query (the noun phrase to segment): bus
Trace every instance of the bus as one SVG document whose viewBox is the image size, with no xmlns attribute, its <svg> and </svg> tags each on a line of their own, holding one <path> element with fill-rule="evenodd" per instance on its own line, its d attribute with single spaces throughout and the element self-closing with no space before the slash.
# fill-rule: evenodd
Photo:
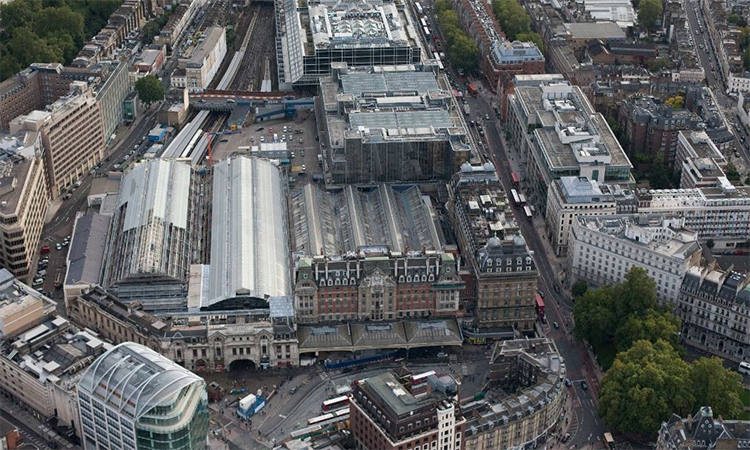
<svg viewBox="0 0 750 450">
<path fill-rule="evenodd" d="M 472 84 L 468 84 L 468 89 L 472 96 L 477 96 L 477 88 Z"/>
<path fill-rule="evenodd" d="M 326 414 L 308 419 L 308 425 L 313 425 L 321 423 L 334 418 L 336 414 L 332 413 L 328 413 Z"/>
<path fill-rule="evenodd" d="M 512 184 L 513 188 L 518 188 L 520 183 L 519 184 L 519 179 L 518 175 L 514 172 L 512 172 L 511 175 L 512 180 Z"/>
<path fill-rule="evenodd" d="M 539 293 L 536 293 L 536 307 L 538 318 L 541 320 L 545 315 L 545 308 L 544 301 Z"/>
<path fill-rule="evenodd" d="M 524 213 L 527 220 L 528 221 L 532 221 L 533 217 L 533 215 L 530 206 L 526 205 L 524 207 Z"/>
<path fill-rule="evenodd" d="M 427 27 L 428 26 L 426 21 L 424 17 L 423 16 L 420 20 L 421 23 L 423 27 Z"/>
<path fill-rule="evenodd" d="M 518 204 L 522 205 L 525 205 L 526 203 L 526 198 L 524 194 L 519 192 L 519 197 L 520 203 Z"/>
<path fill-rule="evenodd" d="M 427 372 L 412 376 L 412 387 L 418 386 L 426 382 L 429 377 L 433 375 L 437 375 L 435 371 L 429 371 Z"/>
<path fill-rule="evenodd" d="M 740 361 L 738 372 L 745 375 L 750 375 L 750 363 L 743 361 L 741 363 Z"/>
<path fill-rule="evenodd" d="M 512 202 L 513 200 L 514 205 L 519 206 L 520 206 L 521 202 L 520 201 L 519 195 L 516 189 L 512 189 L 511 192 Z"/>
<path fill-rule="evenodd" d="M 424 32 L 425 36 L 429 39 L 431 34 L 428 27 L 423 27 Z"/>
<path fill-rule="evenodd" d="M 463 96 L 463 95 L 460 90 L 454 89 L 453 88 L 454 95 L 457 99 L 461 99 Z"/>
<path fill-rule="evenodd" d="M 603 433 L 605 448 L 608 450 L 615 450 L 616 447 L 615 442 L 613 438 L 611 433 L 607 432 Z"/>
<path fill-rule="evenodd" d="M 415 2 L 415 6 L 417 11 L 420 16 L 423 14 L 423 9 L 420 3 L 419 2 Z"/>
<path fill-rule="evenodd" d="M 444 70 L 444 65 L 442 61 L 437 61 L 437 63 L 439 70 Z"/>
<path fill-rule="evenodd" d="M 349 404 L 349 400 L 348 396 L 339 396 L 322 402 L 322 410 L 327 411 L 338 409 L 345 406 Z"/>
</svg>

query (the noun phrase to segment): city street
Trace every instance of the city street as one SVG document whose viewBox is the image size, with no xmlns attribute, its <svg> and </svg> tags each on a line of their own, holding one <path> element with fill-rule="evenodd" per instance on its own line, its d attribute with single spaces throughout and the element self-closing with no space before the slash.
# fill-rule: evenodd
<svg viewBox="0 0 750 450">
<path fill-rule="evenodd" d="M 549 324 L 558 322 L 561 329 L 551 329 L 547 334 L 554 339 L 560 353 L 564 358 L 569 378 L 573 384 L 572 394 L 575 418 L 570 427 L 571 443 L 577 447 L 587 445 L 589 436 L 599 437 L 607 430 L 598 415 L 596 407 L 596 397 L 599 387 L 598 378 L 593 374 L 592 364 L 584 347 L 572 337 L 572 307 L 562 295 L 555 292 L 554 286 L 558 284 L 557 277 L 559 268 L 554 267 L 549 255 L 553 255 L 551 248 L 545 246 L 544 239 L 532 223 L 526 220 L 517 208 L 515 216 L 529 247 L 537 256 L 535 260 L 540 274 L 539 289 L 545 293 L 546 312 Z M 507 148 L 501 133 L 500 124 L 491 106 L 483 96 L 486 91 L 483 87 L 478 97 L 467 97 L 474 120 L 489 115 L 490 120 L 485 122 L 485 137 L 490 156 L 498 171 L 506 192 L 510 192 L 511 173 L 513 169 L 508 156 L 514 153 Z M 581 386 L 581 381 L 586 381 L 588 389 L 584 390 Z"/>
</svg>

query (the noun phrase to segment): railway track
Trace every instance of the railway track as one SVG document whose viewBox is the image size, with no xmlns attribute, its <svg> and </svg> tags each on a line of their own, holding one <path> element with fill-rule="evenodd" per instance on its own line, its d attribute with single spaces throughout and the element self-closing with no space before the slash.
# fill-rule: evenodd
<svg viewBox="0 0 750 450">
<path fill-rule="evenodd" d="M 248 28 L 247 45 L 238 73 L 231 85 L 231 89 L 256 91 L 260 90 L 264 76 L 266 58 L 274 65 L 271 71 L 272 79 L 272 84 L 277 85 L 275 78 L 274 31 L 275 26 L 273 5 L 259 2 L 252 5 L 255 11 Z"/>
</svg>

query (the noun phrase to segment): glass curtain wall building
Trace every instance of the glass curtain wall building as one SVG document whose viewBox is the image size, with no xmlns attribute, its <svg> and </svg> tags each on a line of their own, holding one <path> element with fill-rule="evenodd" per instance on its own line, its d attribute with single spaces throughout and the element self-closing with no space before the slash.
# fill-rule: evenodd
<svg viewBox="0 0 750 450">
<path fill-rule="evenodd" d="M 193 450 L 206 448 L 209 419 L 207 392 L 204 380 L 182 367 L 147 348 L 134 343 L 125 343 L 117 346 L 101 356 L 89 367 L 78 386 L 78 399 L 83 435 L 84 449 L 129 450 Z"/>
</svg>

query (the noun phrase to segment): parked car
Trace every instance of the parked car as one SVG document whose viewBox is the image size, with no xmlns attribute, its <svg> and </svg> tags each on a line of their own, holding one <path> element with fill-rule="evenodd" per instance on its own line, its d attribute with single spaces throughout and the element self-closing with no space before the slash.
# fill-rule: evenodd
<svg viewBox="0 0 750 450">
<path fill-rule="evenodd" d="M 583 390 L 587 390 L 588 388 L 588 386 L 586 382 L 584 381 L 581 382 L 581 387 Z"/>
<path fill-rule="evenodd" d="M 290 394 L 293 394 L 297 392 L 298 391 L 298 387 L 297 386 L 293 386 L 290 390 Z"/>
<path fill-rule="evenodd" d="M 553 325 L 555 329 L 559 329 L 559 323 L 555 321 L 554 323 L 553 321 Z"/>
</svg>

